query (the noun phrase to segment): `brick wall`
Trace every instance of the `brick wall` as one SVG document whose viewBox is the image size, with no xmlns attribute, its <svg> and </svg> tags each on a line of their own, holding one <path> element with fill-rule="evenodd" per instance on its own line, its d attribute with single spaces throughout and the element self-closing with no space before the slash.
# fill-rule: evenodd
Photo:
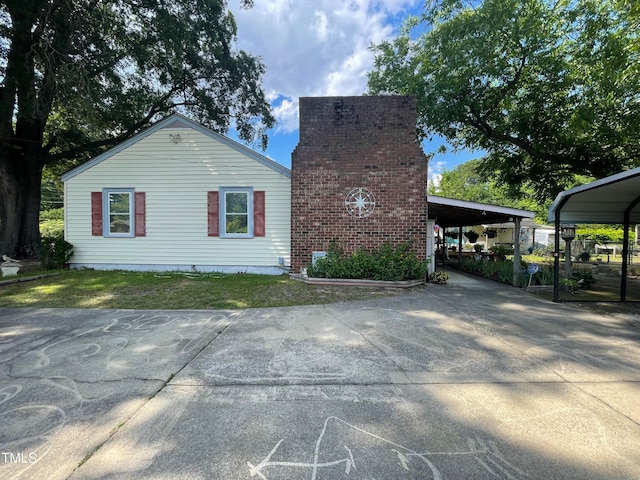
<svg viewBox="0 0 640 480">
<path fill-rule="evenodd" d="M 424 260 L 426 249 L 426 210 L 427 159 L 416 140 L 416 102 L 414 97 L 393 96 L 375 97 L 361 96 L 357 97 L 317 97 L 300 99 L 300 142 L 292 154 L 291 241 L 292 269 L 295 273 L 311 261 L 312 251 L 327 251 L 330 241 L 338 240 L 348 253 L 362 247 L 372 249 L 389 242 L 396 245 L 413 240 L 416 253 Z M 357 188 L 367 189 L 375 197 L 375 207 L 369 215 L 361 217 L 350 214 L 345 203 L 346 194 Z M 357 205 L 351 205 L 352 211 L 360 212 Z"/>
</svg>

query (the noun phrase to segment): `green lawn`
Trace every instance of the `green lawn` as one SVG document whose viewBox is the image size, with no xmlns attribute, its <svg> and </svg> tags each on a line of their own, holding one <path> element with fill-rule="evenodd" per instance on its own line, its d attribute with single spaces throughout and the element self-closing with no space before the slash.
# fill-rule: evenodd
<svg viewBox="0 0 640 480">
<path fill-rule="evenodd" d="M 319 304 L 365 299 L 380 296 L 402 294 L 402 289 L 331 286 L 313 286 L 289 279 L 287 275 L 279 276 L 244 274 L 210 274 L 115 272 L 83 270 L 61 272 L 45 278 L 0 286 L 0 307 L 69 308 L 140 309 L 229 309 Z"/>
</svg>

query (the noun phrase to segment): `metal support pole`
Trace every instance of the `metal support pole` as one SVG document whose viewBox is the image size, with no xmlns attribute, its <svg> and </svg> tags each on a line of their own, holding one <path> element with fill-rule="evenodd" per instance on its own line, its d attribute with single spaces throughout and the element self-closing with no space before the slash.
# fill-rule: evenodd
<svg viewBox="0 0 640 480">
<path fill-rule="evenodd" d="M 513 275 L 512 282 L 513 286 L 517 287 L 520 285 L 521 265 L 520 243 L 520 239 L 521 219 L 517 217 L 514 222 L 514 227 L 513 242 L 514 248 L 513 271 Z"/>
<path fill-rule="evenodd" d="M 558 208 L 555 213 L 555 227 L 554 250 L 554 273 L 553 271 L 554 280 L 553 301 L 558 303 L 559 299 L 559 271 L 560 265 L 559 258 L 560 236 L 560 212 Z"/>
<path fill-rule="evenodd" d="M 565 240 L 565 278 L 569 279 L 570 278 L 571 278 L 572 271 L 571 264 L 571 246 L 572 240 Z"/>
</svg>

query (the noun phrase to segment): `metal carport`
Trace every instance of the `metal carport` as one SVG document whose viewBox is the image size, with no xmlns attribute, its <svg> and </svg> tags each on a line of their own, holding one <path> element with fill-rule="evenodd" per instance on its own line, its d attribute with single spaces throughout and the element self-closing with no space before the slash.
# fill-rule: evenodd
<svg viewBox="0 0 640 480">
<path fill-rule="evenodd" d="M 626 302 L 628 255 L 629 231 L 630 225 L 640 223 L 640 167 L 561 192 L 554 201 L 549 210 L 548 221 L 555 225 L 555 248 L 554 301 L 559 301 L 559 276 L 560 260 L 559 256 L 560 240 L 560 225 L 565 224 L 622 224 L 624 228 L 622 272 L 621 277 L 620 302 Z"/>
</svg>

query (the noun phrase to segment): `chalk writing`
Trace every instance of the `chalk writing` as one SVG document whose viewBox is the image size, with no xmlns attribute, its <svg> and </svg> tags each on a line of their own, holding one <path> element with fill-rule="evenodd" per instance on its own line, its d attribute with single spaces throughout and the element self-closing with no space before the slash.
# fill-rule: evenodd
<svg viewBox="0 0 640 480">
<path fill-rule="evenodd" d="M 311 480 L 316 480 L 319 471 L 344 464 L 344 475 L 348 476 L 352 470 L 357 470 L 354 452 L 358 445 L 342 446 L 346 453 L 342 456 L 338 453 L 333 460 L 320 460 L 322 445 L 329 428 L 337 426 L 343 426 L 378 442 L 382 451 L 376 452 L 375 459 L 383 463 L 387 471 L 391 468 L 388 463 L 393 460 L 411 478 L 428 473 L 433 480 L 444 480 L 445 476 L 437 464 L 439 458 L 444 458 L 450 463 L 452 459 L 457 462 L 467 459 L 464 469 L 473 477 L 473 469 L 479 467 L 494 478 L 509 480 L 524 480 L 530 478 L 527 474 L 505 459 L 495 442 L 478 438 L 467 438 L 467 449 L 437 451 L 416 451 L 347 422 L 337 417 L 331 416 L 324 421 L 322 430 L 316 441 L 312 462 L 281 460 L 273 460 L 285 439 L 279 440 L 270 452 L 258 463 L 246 462 L 251 476 L 267 480 L 267 470 L 273 473 L 277 467 L 309 469 Z M 357 462 L 363 466 L 372 461 L 370 451 L 369 458 Z M 399 470 L 394 478 L 403 478 Z M 324 448 L 332 449 L 326 444 Z M 367 450 L 372 449 L 369 443 Z"/>
</svg>

